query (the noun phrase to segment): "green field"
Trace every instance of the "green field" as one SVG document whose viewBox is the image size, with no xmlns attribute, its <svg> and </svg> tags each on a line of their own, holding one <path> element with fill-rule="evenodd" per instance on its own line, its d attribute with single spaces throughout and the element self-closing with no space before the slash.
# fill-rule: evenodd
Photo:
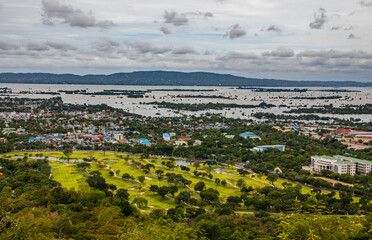
<svg viewBox="0 0 372 240">
<path fill-rule="evenodd" d="M 225 167 L 225 171 L 235 175 L 219 174 L 213 171 L 216 166 L 211 169 L 213 179 L 195 176 L 192 172 L 196 170 L 193 166 L 189 166 L 190 172 L 183 171 L 179 168 L 169 169 L 161 164 L 166 159 L 150 157 L 149 159 L 142 159 L 138 156 L 122 154 L 110 152 L 102 153 L 104 152 L 74 152 L 70 158 L 75 158 L 82 159 L 91 157 L 95 158 L 88 171 L 99 171 L 109 184 L 115 184 L 118 189 L 123 188 L 128 189 L 132 201 L 138 196 L 145 197 L 148 201 L 148 207 L 144 210 L 150 210 L 154 208 L 159 208 L 166 209 L 177 206 L 172 198 L 168 198 L 162 199 L 158 194 L 149 191 L 150 185 L 168 186 L 166 178 L 159 180 L 154 171 L 158 169 L 164 170 L 164 173 L 171 173 L 182 174 L 184 178 L 191 181 L 190 189 L 184 186 L 178 185 L 179 192 L 186 190 L 192 192 L 194 198 L 199 199 L 199 195 L 193 189 L 196 183 L 200 181 L 205 182 L 207 188 L 215 188 L 220 194 L 220 198 L 224 200 L 229 196 L 239 196 L 241 193 L 236 184 L 239 179 L 243 179 L 246 185 L 254 188 L 261 188 L 270 185 L 265 176 L 259 179 L 250 175 L 242 176 L 237 175 L 235 167 Z M 90 175 L 85 171 L 78 169 L 75 163 L 65 163 L 49 161 L 52 168 L 52 178 L 61 184 L 63 188 L 87 191 L 90 189 L 85 179 Z M 134 160 L 144 165 L 151 163 L 155 165 L 155 169 L 151 169 L 150 173 L 146 174 L 137 166 L 132 164 Z M 41 154 L 45 157 L 51 157 L 60 158 L 64 156 L 61 152 L 32 152 L 30 156 L 40 155 Z M 135 181 L 129 180 L 123 180 L 121 177 L 125 172 L 135 177 Z M 215 180 L 217 178 L 228 181 L 225 186 L 220 184 L 216 185 Z M 136 180 L 138 176 L 145 176 L 146 180 L 142 185 Z M 282 183 L 287 182 L 279 179 L 273 184 L 277 187 L 282 188 Z M 13 152 L 5 155 L 8 156 L 24 156 L 24 153 Z M 302 185 L 302 193 L 310 193 L 311 188 Z M 204 172 L 208 171 L 208 167 L 201 165 L 197 171 Z M 114 171 L 117 176 L 111 176 L 109 171 Z"/>
</svg>

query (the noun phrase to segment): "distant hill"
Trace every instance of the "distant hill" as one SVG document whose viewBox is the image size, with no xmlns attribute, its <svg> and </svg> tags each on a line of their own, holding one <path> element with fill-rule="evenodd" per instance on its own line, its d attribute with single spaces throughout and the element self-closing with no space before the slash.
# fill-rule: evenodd
<svg viewBox="0 0 372 240">
<path fill-rule="evenodd" d="M 237 86 L 260 87 L 372 87 L 372 82 L 365 83 L 352 81 L 295 81 L 268 79 L 249 78 L 236 76 L 228 74 L 222 74 L 203 72 L 194 72 L 190 73 L 169 71 L 137 71 L 139 72 L 122 73 L 118 73 L 107 75 L 87 75 L 61 74 L 39 73 L 0 73 L 0 83 L 20 83 L 43 84 L 79 84 L 102 85 L 143 85 L 166 86 Z"/>
</svg>

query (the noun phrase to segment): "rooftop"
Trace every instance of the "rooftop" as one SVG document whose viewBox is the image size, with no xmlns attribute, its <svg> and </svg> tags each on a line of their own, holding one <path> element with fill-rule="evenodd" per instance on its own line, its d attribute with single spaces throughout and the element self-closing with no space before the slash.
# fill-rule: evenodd
<svg viewBox="0 0 372 240">
<path fill-rule="evenodd" d="M 362 160 L 357 158 L 349 157 L 338 155 L 337 155 L 333 157 L 335 157 L 335 158 L 348 160 L 349 161 L 363 163 L 372 164 L 372 162 L 367 160 Z"/>
<path fill-rule="evenodd" d="M 329 156 L 323 155 L 321 156 L 313 156 L 311 157 L 317 158 L 321 158 L 331 160 L 339 160 L 337 158 Z"/>
<path fill-rule="evenodd" d="M 251 132 L 244 132 L 246 133 L 241 133 L 240 136 L 243 137 L 257 138 L 261 138 L 259 136 Z"/>
</svg>

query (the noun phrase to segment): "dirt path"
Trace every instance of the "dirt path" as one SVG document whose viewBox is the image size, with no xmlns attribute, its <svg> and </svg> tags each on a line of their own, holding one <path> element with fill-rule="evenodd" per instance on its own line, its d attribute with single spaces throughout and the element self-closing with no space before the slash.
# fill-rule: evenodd
<svg viewBox="0 0 372 240">
<path fill-rule="evenodd" d="M 337 183 L 339 183 L 343 185 L 350 186 L 354 186 L 353 184 L 347 183 L 340 181 L 332 179 L 331 179 L 324 177 L 313 177 L 311 178 L 319 179 L 332 183 L 334 185 Z"/>
</svg>

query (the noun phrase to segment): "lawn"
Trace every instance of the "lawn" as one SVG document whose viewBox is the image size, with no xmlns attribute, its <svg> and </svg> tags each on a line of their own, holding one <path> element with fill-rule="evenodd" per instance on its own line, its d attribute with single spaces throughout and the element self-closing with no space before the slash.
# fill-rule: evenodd
<svg viewBox="0 0 372 240">
<path fill-rule="evenodd" d="M 87 174 L 85 173 L 80 170 L 78 170 L 75 164 L 71 164 L 67 165 L 68 164 L 53 163 L 52 165 L 51 163 L 52 169 L 52 179 L 60 183 L 61 183 L 62 187 L 69 189 L 75 188 L 73 189 L 77 190 L 85 190 L 89 189 L 89 187 L 85 180 Z"/>
<path fill-rule="evenodd" d="M 208 172 L 209 169 L 214 177 L 211 179 L 194 175 L 193 172 L 196 170 L 194 166 L 188 166 L 191 170 L 188 172 L 184 171 L 177 167 L 173 169 L 169 169 L 160 163 L 168 159 L 151 157 L 148 159 L 143 159 L 139 157 L 141 156 L 121 154 L 110 152 L 102 153 L 104 152 L 75 152 L 69 157 L 81 159 L 92 157 L 96 160 L 91 163 L 90 171 L 99 171 L 106 180 L 107 183 L 116 185 L 117 189 L 123 188 L 127 189 L 130 195 L 131 202 L 138 196 L 145 197 L 148 201 L 148 206 L 144 210 L 149 211 L 155 208 L 168 209 L 176 206 L 174 199 L 170 198 L 163 199 L 157 194 L 148 190 L 151 185 L 168 186 L 169 184 L 166 179 L 159 180 L 155 173 L 155 169 L 151 169 L 151 172 L 146 174 L 137 166 L 133 164 L 133 160 L 139 162 L 143 165 L 150 163 L 154 164 L 156 169 L 163 169 L 165 174 L 169 173 L 182 174 L 185 179 L 191 180 L 190 189 L 178 184 L 179 192 L 186 190 L 192 192 L 194 198 L 200 199 L 199 195 L 193 190 L 196 183 L 202 181 L 206 184 L 206 188 L 215 188 L 220 194 L 220 198 L 225 199 L 230 196 L 238 196 L 241 194 L 240 189 L 235 186 L 239 179 L 243 179 L 246 185 L 255 188 L 261 188 L 270 185 L 265 176 L 259 179 L 250 175 L 242 176 L 238 175 L 235 167 L 225 167 L 224 171 L 231 174 L 220 174 L 213 171 L 213 169 L 222 166 L 214 166 L 210 169 L 206 166 L 201 165 L 197 170 L 201 172 Z M 63 187 L 68 189 L 83 190 L 90 190 L 86 180 L 88 173 L 77 168 L 76 164 L 72 163 L 67 164 L 53 161 L 49 161 L 52 168 L 52 177 L 55 181 L 60 182 Z M 62 152 L 32 152 L 31 155 L 40 154 L 44 156 L 59 158 L 63 157 Z M 124 180 L 120 177 L 126 172 L 136 179 L 134 180 Z M 284 182 L 291 183 L 284 180 L 279 179 L 273 183 L 277 187 L 282 188 Z M 215 183 L 216 178 L 229 182 L 225 186 Z M 15 152 L 7 154 L 7 156 L 24 156 L 24 152 Z M 302 185 L 302 193 L 310 193 L 312 188 Z M 138 175 L 147 177 L 143 184 L 138 183 Z M 117 177 L 110 175 L 111 170 L 115 172 Z M 358 202 L 358 197 L 353 199 Z"/>
</svg>

